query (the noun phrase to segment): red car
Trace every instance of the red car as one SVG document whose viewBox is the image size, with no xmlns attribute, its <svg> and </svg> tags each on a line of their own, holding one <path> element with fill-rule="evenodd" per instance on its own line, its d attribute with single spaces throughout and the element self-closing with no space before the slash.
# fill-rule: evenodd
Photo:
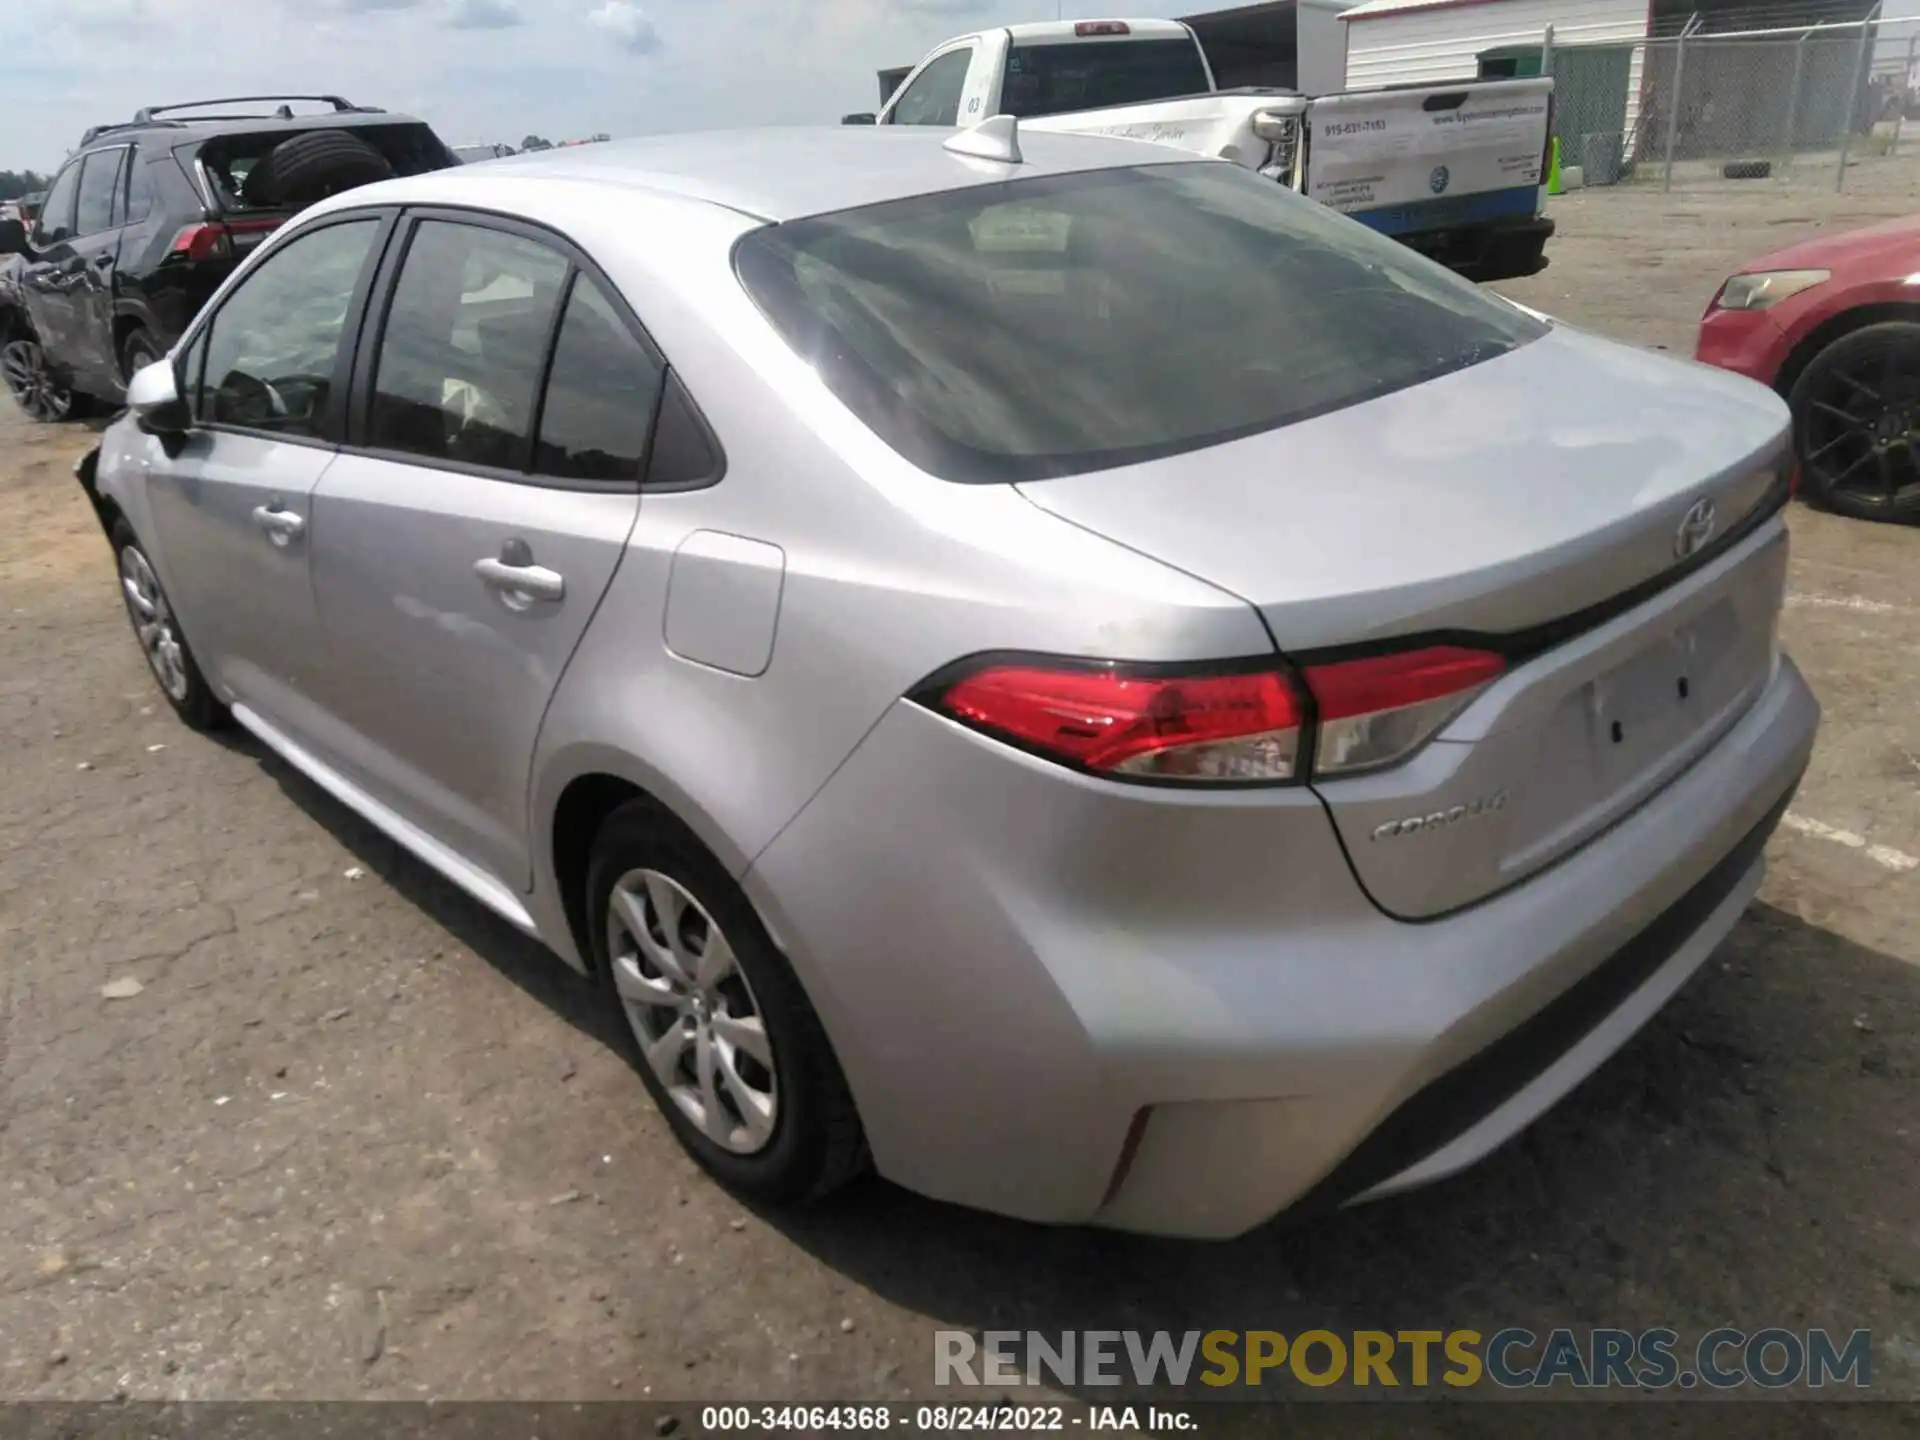
<svg viewBox="0 0 1920 1440">
<path fill-rule="evenodd" d="M 1695 358 L 1768 384 L 1787 399 L 1793 412 L 1802 493 L 1813 503 L 1855 518 L 1920 522 L 1920 343 L 1920 215 L 1836 236 L 1816 238 L 1757 258 L 1723 283 L 1702 317 Z"/>
</svg>

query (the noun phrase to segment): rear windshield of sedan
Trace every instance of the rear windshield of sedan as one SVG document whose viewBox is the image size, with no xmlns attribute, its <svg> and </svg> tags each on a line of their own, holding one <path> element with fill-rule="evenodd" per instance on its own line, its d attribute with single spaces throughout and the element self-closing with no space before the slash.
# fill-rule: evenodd
<svg viewBox="0 0 1920 1440">
<path fill-rule="evenodd" d="M 1545 333 L 1545 326 L 1433 263 L 1253 173 L 1225 163 L 1181 163 L 1014 180 L 769 226 L 742 239 L 734 257 L 741 282 L 791 348 L 811 363 L 830 390 L 898 453 L 938 477 L 961 482 L 1015 482 L 1115 467 L 1226 442 L 1360 403 L 1501 355 Z"/>
</svg>

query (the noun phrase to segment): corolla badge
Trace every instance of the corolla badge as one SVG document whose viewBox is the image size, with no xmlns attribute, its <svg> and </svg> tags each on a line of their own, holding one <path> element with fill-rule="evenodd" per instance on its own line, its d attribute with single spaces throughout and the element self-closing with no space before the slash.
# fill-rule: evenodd
<svg viewBox="0 0 1920 1440">
<path fill-rule="evenodd" d="M 1703 498 L 1692 505 L 1681 520 L 1675 534 L 1673 549 L 1676 559 L 1685 559 L 1695 554 L 1708 544 L 1715 532 L 1717 521 L 1716 509 L 1711 499 Z"/>
<path fill-rule="evenodd" d="M 1431 191 L 1436 195 L 1444 193 L 1450 182 L 1450 172 L 1446 166 L 1442 165 L 1434 168 L 1431 173 L 1429 181 Z"/>
<path fill-rule="evenodd" d="M 1370 838 L 1375 842 L 1409 835 L 1435 832 L 1490 815 L 1503 809 L 1508 799 L 1508 792 L 1504 789 L 1478 799 L 1422 815 L 1415 815 L 1389 821 L 1375 827 Z"/>
</svg>

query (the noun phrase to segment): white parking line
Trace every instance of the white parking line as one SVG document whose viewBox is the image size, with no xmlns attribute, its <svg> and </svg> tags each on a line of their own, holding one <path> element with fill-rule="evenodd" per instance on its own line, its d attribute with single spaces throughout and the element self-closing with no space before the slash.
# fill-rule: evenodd
<svg viewBox="0 0 1920 1440">
<path fill-rule="evenodd" d="M 1920 867 L 1920 858 L 1890 847 L 1871 843 L 1863 836 L 1789 811 L 1782 819 L 1782 825 L 1797 832 L 1837 843 L 1864 853 L 1867 858 L 1888 869 L 1898 872 L 1912 871 Z"/>
<path fill-rule="evenodd" d="M 1853 596 L 1841 596 L 1818 594 L 1796 594 L 1786 596 L 1785 603 L 1790 609 L 1800 607 L 1842 609 L 1869 614 L 1886 614 L 1899 613 L 1903 607 L 1890 603 Z"/>
</svg>

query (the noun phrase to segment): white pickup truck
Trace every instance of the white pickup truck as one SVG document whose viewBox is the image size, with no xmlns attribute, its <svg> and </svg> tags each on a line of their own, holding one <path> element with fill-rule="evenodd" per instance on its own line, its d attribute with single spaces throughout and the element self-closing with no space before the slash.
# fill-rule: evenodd
<svg viewBox="0 0 1920 1440">
<path fill-rule="evenodd" d="M 1245 165 L 1482 282 L 1532 274 L 1545 267 L 1544 247 L 1555 226 L 1543 213 L 1552 105 L 1551 79 L 1465 81 L 1345 92 L 1310 98 L 1281 89 L 1217 89 L 1202 46 L 1193 29 L 1178 21 L 1113 19 L 1024 24 L 958 36 L 937 47 L 910 71 L 878 114 L 847 115 L 845 123 L 970 126 L 997 114 L 1014 115 L 1025 127 L 1136 138 L 1221 157 Z"/>
</svg>

